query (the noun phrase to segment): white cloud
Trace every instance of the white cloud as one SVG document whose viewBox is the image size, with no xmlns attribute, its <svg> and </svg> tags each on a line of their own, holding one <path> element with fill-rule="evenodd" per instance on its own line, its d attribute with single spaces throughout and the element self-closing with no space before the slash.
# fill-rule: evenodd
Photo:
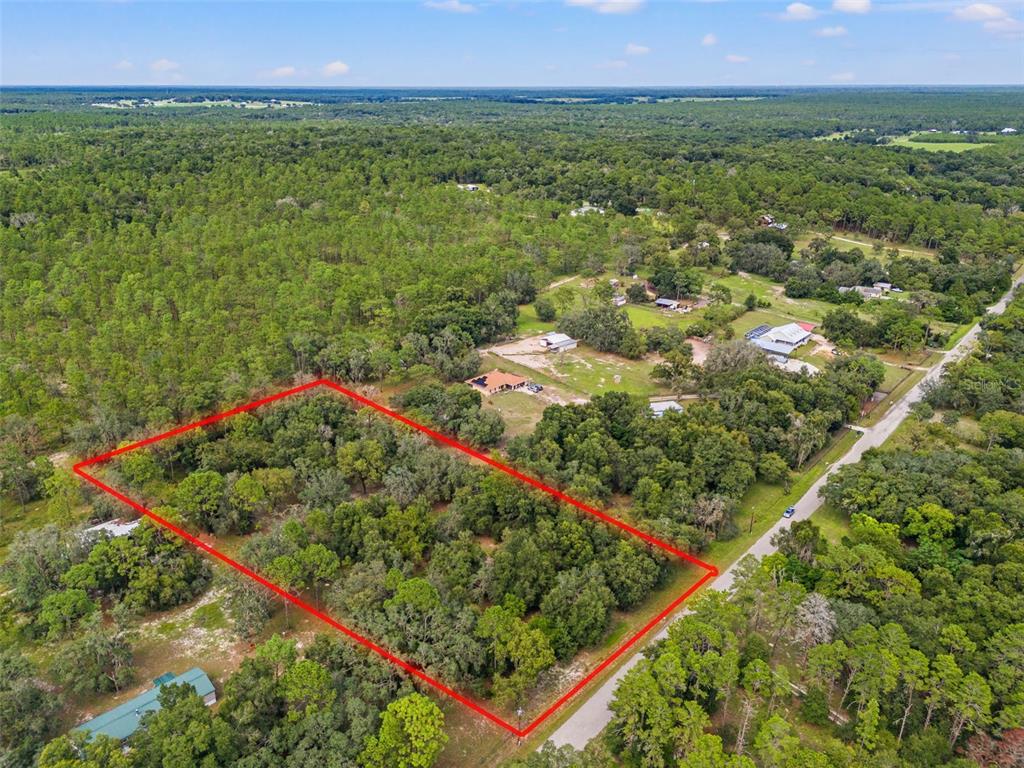
<svg viewBox="0 0 1024 768">
<path fill-rule="evenodd" d="M 954 10 L 953 15 L 960 20 L 969 21 L 989 21 L 1002 19 L 1006 17 L 1007 13 L 1003 8 L 989 3 L 974 3 Z"/>
<path fill-rule="evenodd" d="M 325 65 L 322 70 L 323 75 L 329 77 L 342 76 L 348 74 L 350 70 L 350 68 L 348 64 L 340 60 L 335 60 Z"/>
<path fill-rule="evenodd" d="M 150 69 L 157 73 L 171 72 L 180 69 L 180 63 L 165 58 L 161 58 L 152 62 L 150 65 Z"/>
<path fill-rule="evenodd" d="M 647 46 L 630 42 L 625 47 L 625 54 L 632 56 L 638 56 L 645 55 L 651 52 L 651 48 Z"/>
<path fill-rule="evenodd" d="M 122 71 L 126 71 L 134 69 L 134 63 L 127 59 L 123 59 L 114 64 L 114 69 Z"/>
<path fill-rule="evenodd" d="M 635 12 L 641 9 L 645 4 L 645 0 L 566 0 L 566 5 L 587 8 L 601 14 L 627 14 Z"/>
<path fill-rule="evenodd" d="M 962 58 L 961 54 L 953 52 L 944 54 L 943 58 L 944 60 L 953 62 L 960 61 Z"/>
<path fill-rule="evenodd" d="M 838 26 L 831 26 L 822 28 L 816 31 L 815 35 L 822 37 L 831 38 L 845 36 L 847 33 L 847 29 L 840 25 Z"/>
<path fill-rule="evenodd" d="M 788 5 L 785 11 L 781 16 L 782 20 L 802 21 L 811 20 L 817 17 L 819 13 L 816 9 L 811 6 L 801 2 L 793 2 Z"/>
<path fill-rule="evenodd" d="M 270 73 L 271 76 L 277 78 L 285 78 L 292 77 L 297 74 L 297 69 L 293 66 L 287 65 L 274 68 Z"/>
<path fill-rule="evenodd" d="M 617 59 L 616 59 L 598 63 L 595 67 L 599 69 L 612 69 L 617 70 L 626 68 L 628 64 L 625 60 Z"/>
<path fill-rule="evenodd" d="M 801 64 L 808 67 L 815 66 L 817 62 L 812 58 L 801 60 Z"/>
<path fill-rule="evenodd" d="M 830 80 L 837 83 L 846 83 L 853 82 L 856 78 L 855 73 L 846 71 L 848 72 L 842 72 L 836 73 L 830 76 Z"/>
<path fill-rule="evenodd" d="M 729 54 L 724 57 L 724 61 L 735 64 L 746 63 L 750 61 L 750 58 L 746 56 L 734 54 Z"/>
<path fill-rule="evenodd" d="M 1024 22 L 1008 16 L 1004 18 L 985 22 L 982 26 L 987 31 L 999 34 L 1014 36 L 1018 36 L 1024 33 Z"/>
<path fill-rule="evenodd" d="M 479 9 L 473 4 L 461 2 L 461 0 L 426 0 L 424 6 L 430 9 L 462 14 L 473 13 Z"/>
<path fill-rule="evenodd" d="M 718 40 L 717 36 L 713 33 L 709 33 L 705 34 L 700 43 L 704 46 L 713 46 L 717 44 Z"/>
<path fill-rule="evenodd" d="M 872 4 L 871 0 L 834 0 L 832 7 L 835 11 L 849 13 L 863 14 L 868 13 L 871 9 Z"/>
<path fill-rule="evenodd" d="M 1024 22 L 1013 17 L 1002 7 L 988 3 L 975 3 L 956 8 L 953 12 L 954 18 L 967 22 L 979 22 L 984 30 L 998 35 L 1015 37 L 1024 34 Z"/>
</svg>

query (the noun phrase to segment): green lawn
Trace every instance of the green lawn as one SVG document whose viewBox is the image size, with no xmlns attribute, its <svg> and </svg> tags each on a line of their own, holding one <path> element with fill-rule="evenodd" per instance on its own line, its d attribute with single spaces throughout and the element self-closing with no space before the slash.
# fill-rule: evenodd
<svg viewBox="0 0 1024 768">
<path fill-rule="evenodd" d="M 900 383 L 904 381 L 911 372 L 895 365 L 885 364 L 885 375 L 883 381 L 879 387 L 879 391 L 889 393 L 893 391 Z"/>
<path fill-rule="evenodd" d="M 517 334 L 520 336 L 526 336 L 549 332 L 555 330 L 556 322 L 547 322 L 541 321 L 537 316 L 533 304 L 519 305 L 519 312 L 517 320 Z"/>
<path fill-rule="evenodd" d="M 634 326 L 641 329 L 661 326 L 665 327 L 674 326 L 685 328 L 691 323 L 699 319 L 702 313 L 698 310 L 687 314 L 679 313 L 671 313 L 657 309 L 652 305 L 642 305 L 628 304 L 623 308 Z"/>
<path fill-rule="evenodd" d="M 843 537 L 849 532 L 850 527 L 848 518 L 840 511 L 825 503 L 812 515 L 811 520 L 818 525 L 824 537 L 832 544 L 839 543 Z"/>
</svg>

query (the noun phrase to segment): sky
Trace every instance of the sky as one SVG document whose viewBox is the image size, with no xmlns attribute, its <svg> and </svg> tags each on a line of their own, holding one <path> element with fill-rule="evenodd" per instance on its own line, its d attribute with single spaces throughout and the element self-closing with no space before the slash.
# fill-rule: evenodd
<svg viewBox="0 0 1024 768">
<path fill-rule="evenodd" d="M 769 85 L 1024 84 L 1024 0 L 799 0 L 795 2 L 714 0 L 562 0 L 516 2 L 499 0 L 343 1 L 158 2 L 154 0 L 90 2 L 0 2 L 0 85 L 216 85 L 398 87 L 718 86 Z"/>
</svg>

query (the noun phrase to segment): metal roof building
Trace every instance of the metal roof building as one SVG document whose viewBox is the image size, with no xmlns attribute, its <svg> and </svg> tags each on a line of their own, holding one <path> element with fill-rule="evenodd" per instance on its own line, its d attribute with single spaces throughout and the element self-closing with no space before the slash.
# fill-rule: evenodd
<svg viewBox="0 0 1024 768">
<path fill-rule="evenodd" d="M 798 346 L 806 342 L 812 334 L 796 323 L 789 323 L 784 325 L 775 327 L 761 334 L 758 338 L 769 342 L 783 344 L 793 347 Z"/>
<path fill-rule="evenodd" d="M 678 402 L 674 400 L 667 400 L 665 401 L 658 401 L 650 403 L 649 407 L 653 415 L 657 418 L 659 418 L 667 412 L 672 411 L 684 411 L 683 406 Z"/>
<path fill-rule="evenodd" d="M 109 535 L 112 539 L 130 534 L 134 529 L 140 525 L 141 519 L 127 521 L 119 519 L 103 522 L 85 529 L 81 532 L 82 538 L 89 539 L 103 535 Z"/>
<path fill-rule="evenodd" d="M 549 351 L 560 352 L 577 348 L 577 341 L 564 333 L 552 332 L 541 338 L 540 344 Z"/>
<path fill-rule="evenodd" d="M 749 340 L 756 346 L 768 353 L 781 356 L 787 358 L 794 350 L 794 346 L 782 343 L 774 342 L 762 337 Z"/>
<path fill-rule="evenodd" d="M 78 726 L 74 730 L 87 732 L 90 740 L 98 735 L 103 735 L 122 741 L 127 740 L 139 727 L 142 717 L 148 712 L 158 711 L 161 707 L 158 697 L 162 686 L 172 684 L 189 684 L 209 707 L 216 702 L 216 692 L 212 682 L 203 670 L 196 667 L 176 677 L 166 674 L 156 679 L 153 688 Z"/>
</svg>

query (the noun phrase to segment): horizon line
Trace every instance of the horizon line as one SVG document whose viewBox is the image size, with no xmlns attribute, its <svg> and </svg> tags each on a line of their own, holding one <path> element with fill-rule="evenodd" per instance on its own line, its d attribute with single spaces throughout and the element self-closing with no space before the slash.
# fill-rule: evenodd
<svg viewBox="0 0 1024 768">
<path fill-rule="evenodd" d="M 349 90 L 554 90 L 562 89 L 626 91 L 640 89 L 719 89 L 824 88 L 848 89 L 857 88 L 1015 88 L 1024 89 L 1024 82 L 976 83 L 859 83 L 821 82 L 817 83 L 783 84 L 688 84 L 666 85 L 574 85 L 570 84 L 548 85 L 374 85 L 258 84 L 176 83 L 161 84 L 147 83 L 113 84 L 80 83 L 10 84 L 0 83 L 0 89 L 59 88 L 135 89 L 150 88 L 176 89 L 199 88 L 228 88 L 286 90 L 292 89 Z"/>
</svg>

